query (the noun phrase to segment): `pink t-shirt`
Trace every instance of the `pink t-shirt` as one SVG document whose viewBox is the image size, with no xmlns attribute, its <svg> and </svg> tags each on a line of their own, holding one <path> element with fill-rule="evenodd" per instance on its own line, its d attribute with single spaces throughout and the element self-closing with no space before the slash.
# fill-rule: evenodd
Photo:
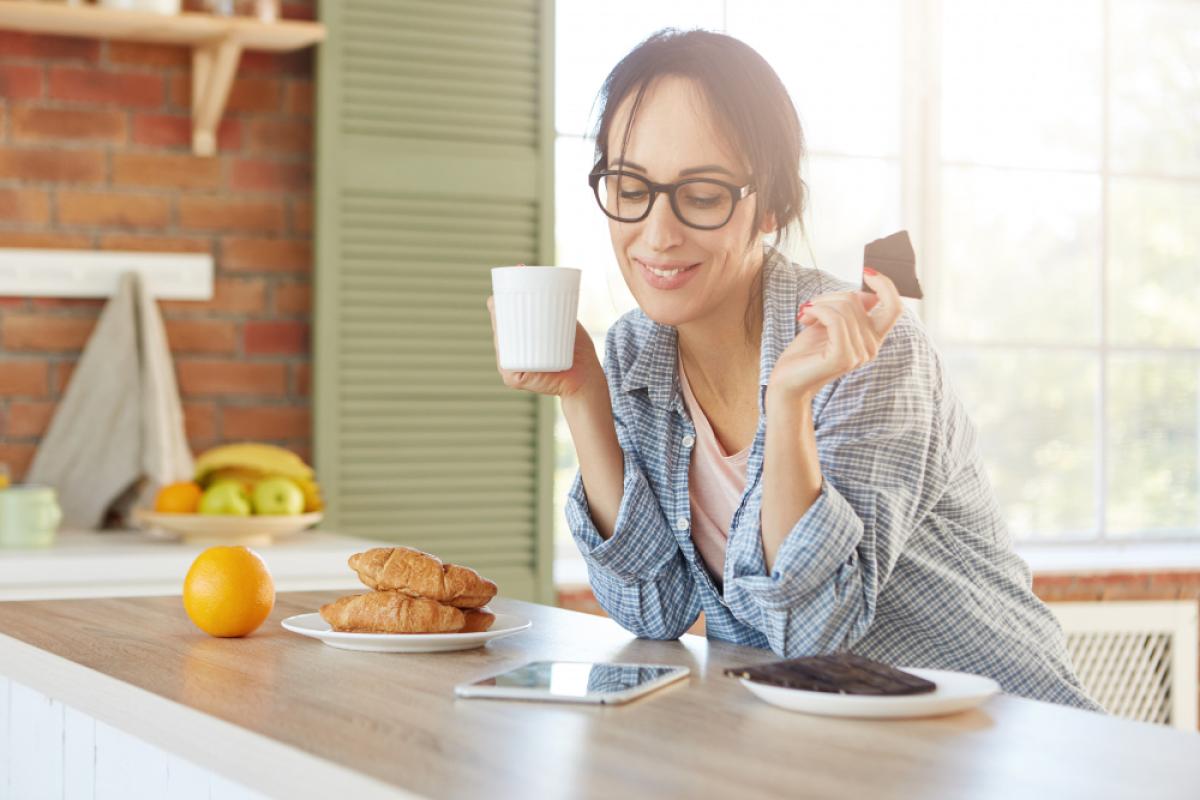
<svg viewBox="0 0 1200 800">
<path fill-rule="evenodd" d="M 723 586 L 723 573 L 729 529 L 746 484 L 746 472 L 750 446 L 731 456 L 725 453 L 703 411 L 693 394 L 680 360 L 678 367 L 679 379 L 684 400 L 695 427 L 696 440 L 693 446 L 689 470 L 689 494 L 692 522 L 691 531 L 694 544 L 710 574 L 719 588 Z"/>
</svg>

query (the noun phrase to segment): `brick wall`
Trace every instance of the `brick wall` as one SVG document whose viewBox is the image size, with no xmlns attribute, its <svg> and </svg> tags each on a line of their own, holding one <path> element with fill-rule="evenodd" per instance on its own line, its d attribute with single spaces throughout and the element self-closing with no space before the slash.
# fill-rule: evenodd
<svg viewBox="0 0 1200 800">
<path fill-rule="evenodd" d="M 1034 578 L 1034 592 L 1046 602 L 1067 602 L 1108 600 L 1117 601 L 1189 600 L 1200 603 L 1200 572 L 1192 570 L 1150 571 L 1083 574 L 1039 575 Z"/>
<path fill-rule="evenodd" d="M 184 405 L 188 437 L 195 452 L 221 441 L 249 439 L 277 442 L 310 459 L 309 353 L 312 205 L 313 53 L 244 53 L 220 129 L 218 155 L 203 159 L 190 154 L 190 51 L 186 48 L 35 35 L 0 30 L 0 246 L 212 253 L 217 271 L 211 302 L 161 302 Z M 28 466 L 104 302 L 0 296 L 0 457 L 19 479 Z M 284 17 L 312 19 L 314 2 L 285 2 Z"/>
</svg>

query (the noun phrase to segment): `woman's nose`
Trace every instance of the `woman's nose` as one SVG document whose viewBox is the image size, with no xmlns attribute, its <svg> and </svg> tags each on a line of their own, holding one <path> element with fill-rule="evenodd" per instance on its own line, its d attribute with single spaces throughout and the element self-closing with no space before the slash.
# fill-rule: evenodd
<svg viewBox="0 0 1200 800">
<path fill-rule="evenodd" d="M 673 212 L 668 196 L 660 195 L 656 199 L 647 217 L 643 222 L 642 238 L 649 247 L 657 251 L 665 251 L 675 246 L 681 245 L 684 240 L 684 227 Z"/>
</svg>

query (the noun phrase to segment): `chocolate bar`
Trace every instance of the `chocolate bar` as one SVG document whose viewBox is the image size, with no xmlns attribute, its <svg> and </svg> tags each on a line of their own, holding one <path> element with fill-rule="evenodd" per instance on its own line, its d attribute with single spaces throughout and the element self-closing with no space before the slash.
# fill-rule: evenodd
<svg viewBox="0 0 1200 800">
<path fill-rule="evenodd" d="M 907 231 L 900 231 L 887 237 L 870 242 L 864 249 L 864 267 L 870 267 L 890 278 L 896 286 L 901 296 L 917 299 L 923 298 L 923 293 L 915 272 L 915 255 Z M 862 291 L 873 292 L 863 280 Z"/>
<path fill-rule="evenodd" d="M 847 652 L 808 657 L 772 662 L 756 666 L 725 669 L 726 675 L 775 686 L 811 691 L 857 695 L 907 695 L 933 692 L 937 687 L 934 683 L 876 661 Z"/>
</svg>

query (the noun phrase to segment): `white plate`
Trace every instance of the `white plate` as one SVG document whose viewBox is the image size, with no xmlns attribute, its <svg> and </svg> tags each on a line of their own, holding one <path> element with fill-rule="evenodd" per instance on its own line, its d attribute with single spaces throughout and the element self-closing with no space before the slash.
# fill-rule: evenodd
<svg viewBox="0 0 1200 800">
<path fill-rule="evenodd" d="M 134 509 L 134 520 L 138 525 L 152 534 L 161 531 L 190 543 L 203 544 L 228 544 L 261 545 L 298 534 L 318 523 L 323 518 L 321 512 L 293 515 L 254 515 L 244 516 L 168 513 L 156 512 L 145 509 Z"/>
<path fill-rule="evenodd" d="M 794 689 L 757 683 L 744 678 L 740 682 L 754 694 L 769 703 L 789 710 L 816 715 L 863 718 L 897 718 L 934 716 L 953 713 L 975 707 L 1000 691 L 999 685 L 992 679 L 962 672 L 901 667 L 906 672 L 936 683 L 935 692 L 914 695 L 884 696 L 852 695 Z"/>
<path fill-rule="evenodd" d="M 498 614 L 491 628 L 485 632 L 467 633 L 420 634 L 380 634 L 341 632 L 333 631 L 328 623 L 323 620 L 318 612 L 291 616 L 281 622 L 282 626 L 287 630 L 323 641 L 326 645 L 347 650 L 394 653 L 422 653 L 466 650 L 480 647 L 490 641 L 529 629 L 533 623 L 527 618 L 510 614 Z"/>
</svg>

